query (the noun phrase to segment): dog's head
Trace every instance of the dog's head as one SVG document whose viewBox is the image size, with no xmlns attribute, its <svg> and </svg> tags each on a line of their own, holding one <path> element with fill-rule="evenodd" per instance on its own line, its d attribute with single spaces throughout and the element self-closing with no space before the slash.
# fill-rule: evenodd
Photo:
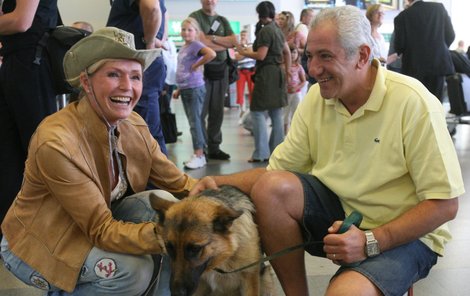
<svg viewBox="0 0 470 296">
<path fill-rule="evenodd" d="M 218 266 L 231 257 L 238 247 L 231 238 L 230 229 L 234 220 L 241 216 L 243 212 L 234 210 L 216 200 L 202 196 L 189 197 L 175 203 L 151 194 L 150 201 L 153 208 L 157 211 L 159 219 L 158 228 L 165 242 L 166 250 L 171 260 L 171 289 L 172 295 L 191 295 L 195 292 L 202 274 Z"/>
</svg>

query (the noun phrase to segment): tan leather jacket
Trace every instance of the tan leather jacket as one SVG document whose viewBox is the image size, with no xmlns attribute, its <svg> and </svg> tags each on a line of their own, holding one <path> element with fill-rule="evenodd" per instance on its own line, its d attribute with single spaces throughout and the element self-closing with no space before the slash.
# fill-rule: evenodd
<svg viewBox="0 0 470 296">
<path fill-rule="evenodd" d="M 121 222 L 113 219 L 110 209 L 110 179 L 108 167 L 110 160 L 110 153 L 107 128 L 90 106 L 87 98 L 83 99 L 48 117 L 40 125 L 31 140 L 22 188 L 11 207 L 2 225 L 3 234 L 7 239 L 12 252 L 40 273 L 52 284 L 69 292 L 74 289 L 82 266 L 92 246 L 108 251 L 132 254 L 161 253 L 163 245 L 160 237 L 156 235 L 155 222 L 137 224 Z M 156 141 L 151 135 L 144 120 L 134 112 L 128 119 L 120 122 L 117 128 L 118 140 L 117 147 L 123 161 L 123 166 L 133 193 L 144 191 L 148 181 L 160 188 L 175 193 L 185 193 L 197 182 L 182 172 L 162 154 Z"/>
</svg>

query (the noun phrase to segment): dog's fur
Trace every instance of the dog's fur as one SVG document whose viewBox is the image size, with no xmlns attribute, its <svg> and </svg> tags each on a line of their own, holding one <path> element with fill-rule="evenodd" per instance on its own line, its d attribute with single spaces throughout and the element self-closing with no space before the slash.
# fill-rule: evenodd
<svg viewBox="0 0 470 296">
<path fill-rule="evenodd" d="M 218 190 L 207 190 L 198 196 L 185 198 L 179 202 L 174 202 L 161 198 L 156 195 L 151 195 L 150 201 L 153 208 L 157 211 L 159 219 L 158 226 L 165 243 L 167 252 L 171 260 L 171 281 L 170 286 L 172 295 L 182 296 L 191 295 L 274 295 L 274 286 L 272 266 L 260 264 L 236 273 L 222 274 L 215 270 L 231 271 L 255 262 L 261 258 L 260 244 L 257 227 L 253 220 L 254 207 L 248 196 L 232 186 L 223 186 Z"/>
</svg>

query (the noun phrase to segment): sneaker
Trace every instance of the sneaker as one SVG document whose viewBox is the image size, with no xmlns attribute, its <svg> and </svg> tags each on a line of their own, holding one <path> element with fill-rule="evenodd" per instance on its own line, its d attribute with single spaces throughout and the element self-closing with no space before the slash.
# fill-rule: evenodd
<svg viewBox="0 0 470 296">
<path fill-rule="evenodd" d="M 192 155 L 191 159 L 189 161 L 185 162 L 184 163 L 185 168 L 192 169 L 196 169 L 201 168 L 206 166 L 206 159 L 204 155 L 199 156 L 195 155 Z"/>
<path fill-rule="evenodd" d="M 219 149 L 219 150 L 215 151 L 217 152 L 209 153 L 208 155 L 210 159 L 222 160 L 226 160 L 230 159 L 230 155 L 226 153 Z"/>
</svg>

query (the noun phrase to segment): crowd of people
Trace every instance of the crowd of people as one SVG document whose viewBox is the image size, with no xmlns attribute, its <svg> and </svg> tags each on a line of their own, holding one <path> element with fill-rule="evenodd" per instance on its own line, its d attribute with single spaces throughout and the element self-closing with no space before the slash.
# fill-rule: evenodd
<svg viewBox="0 0 470 296">
<path fill-rule="evenodd" d="M 454 71 L 448 50 L 456 35 L 443 4 L 409 0 L 408 7 L 394 19 L 393 53 L 387 53 L 380 30 L 385 12 L 380 4 L 369 5 L 366 12 L 349 5 L 301 12 L 298 24 L 290 10 L 277 13 L 272 1 L 260 1 L 256 6 L 258 21 L 252 42 L 246 30 L 236 36 L 227 18 L 217 13 L 218 0 L 200 0 L 202 8 L 189 13 L 181 25 L 182 47 L 164 59 L 162 51 L 169 51 L 168 14 L 164 0 L 113 0 L 106 27 L 96 30 L 84 20 L 70 25 L 94 32 L 71 47 L 64 58 L 64 70 L 68 83 L 81 90 L 76 101 L 57 111 L 46 50 L 41 49 L 43 37 L 59 23 L 57 0 L 4 0 L 0 17 L 1 66 L 0 71 L 0 176 L 1 257 L 10 272 L 26 284 L 45 290 L 50 295 L 143 295 L 170 295 L 168 258 L 156 224 L 158 219 L 148 200 L 153 189 L 169 192 L 178 199 L 226 184 L 235 186 L 250 196 L 255 206 L 263 250 L 269 255 L 303 242 L 323 241 L 322 245 L 311 245 L 271 261 L 285 295 L 308 295 L 303 251 L 329 259 L 340 267 L 326 289 L 332 295 L 402 295 L 415 282 L 427 276 L 451 237 L 446 223 L 454 218 L 458 210 L 458 198 L 464 191 L 460 168 L 441 104 L 443 78 Z M 197 181 L 169 160 L 160 116 L 161 106 L 168 110 L 170 98 L 181 99 L 190 128 L 193 153 L 183 165 L 188 169 L 201 169 L 211 160 L 229 161 L 231 156 L 221 149 L 225 100 L 229 85 L 229 50 L 235 49 L 238 63 L 237 104 L 249 107 L 255 148 L 247 161 L 267 166 L 223 176 L 206 176 Z M 337 233 L 342 221 L 355 210 L 363 213 L 363 223 L 341 235 Z M 400 58 L 402 74 L 387 69 L 387 64 Z"/>
</svg>

